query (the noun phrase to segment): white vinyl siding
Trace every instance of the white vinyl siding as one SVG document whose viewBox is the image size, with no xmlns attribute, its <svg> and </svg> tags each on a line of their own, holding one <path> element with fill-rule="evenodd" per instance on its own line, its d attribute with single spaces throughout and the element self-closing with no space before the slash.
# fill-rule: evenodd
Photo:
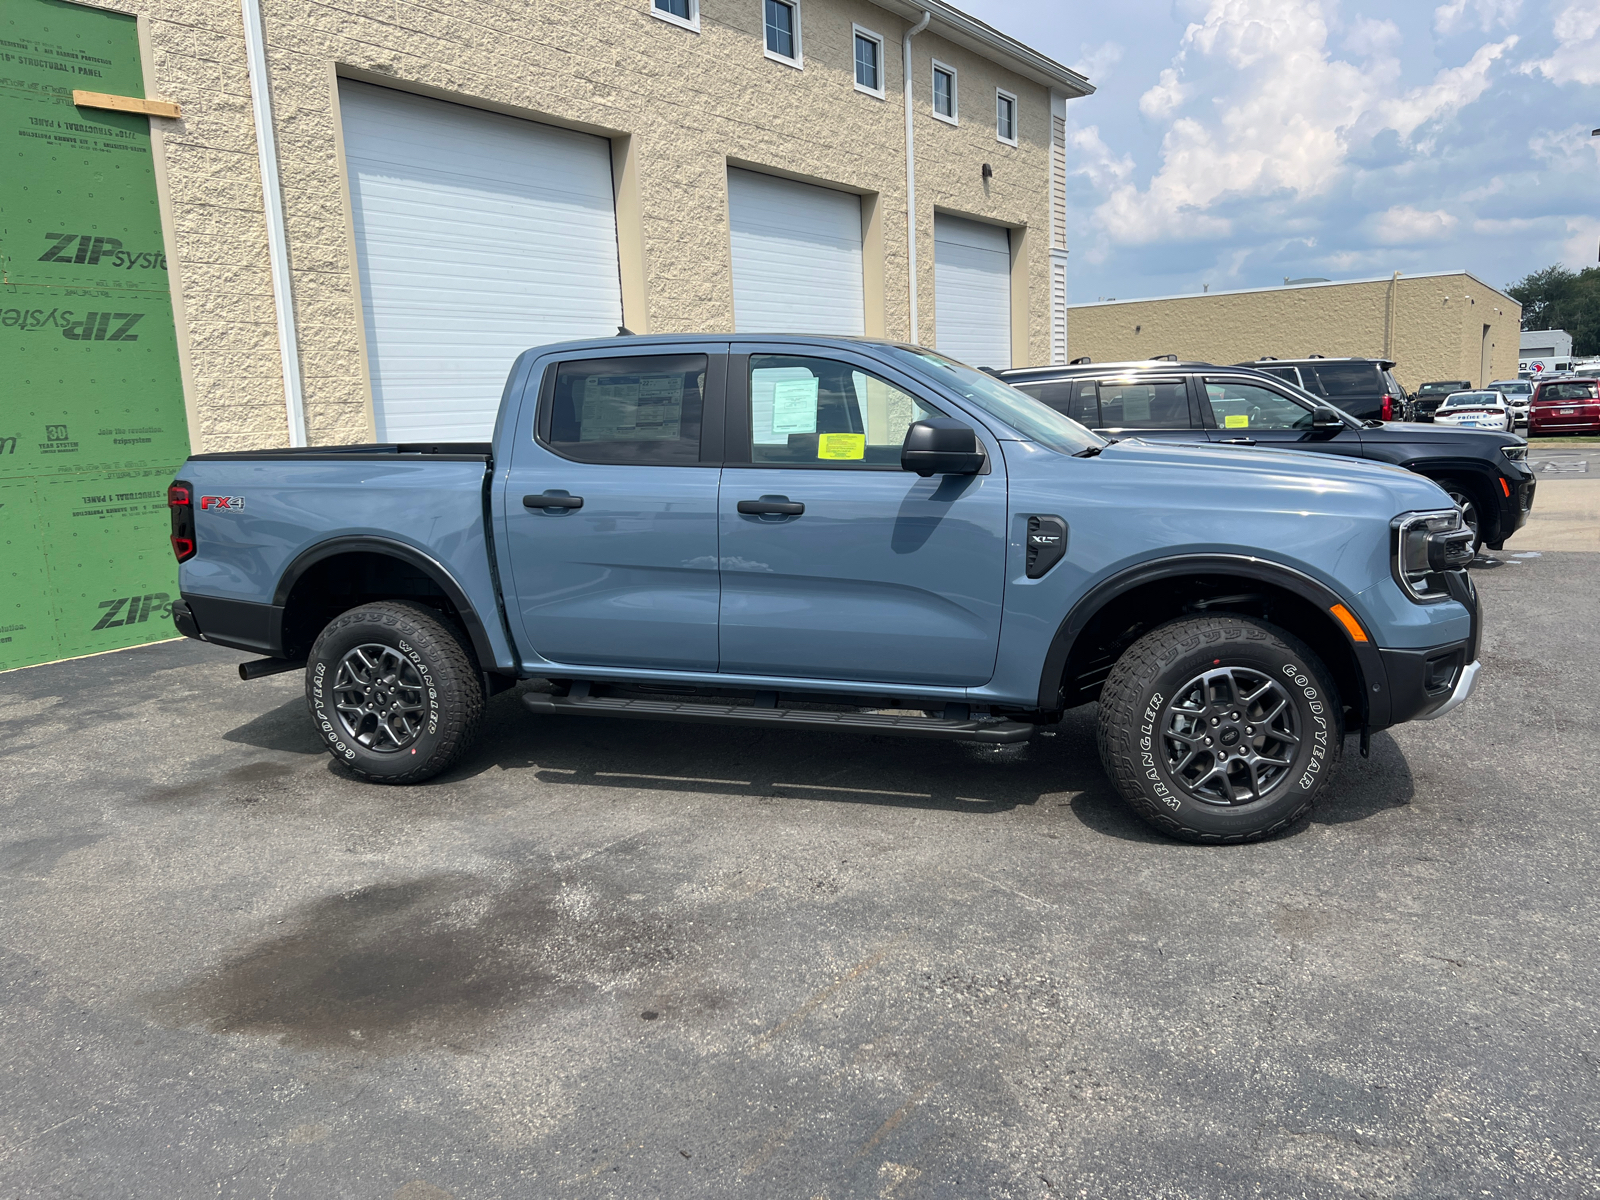
<svg viewBox="0 0 1600 1200">
<path fill-rule="evenodd" d="M 1011 367 L 1010 247 L 1007 229 L 942 214 L 935 215 L 935 322 L 937 350 L 975 367 Z"/>
<path fill-rule="evenodd" d="M 602 138 L 343 79 L 339 91 L 377 435 L 381 441 L 488 440 L 507 375 L 516 355 L 533 346 L 567 339 L 614 334 L 622 318 L 609 141 Z"/>
<path fill-rule="evenodd" d="M 728 181 L 736 331 L 859 335 L 864 333 L 864 296 L 860 197 L 855 195 L 730 167 Z"/>
</svg>

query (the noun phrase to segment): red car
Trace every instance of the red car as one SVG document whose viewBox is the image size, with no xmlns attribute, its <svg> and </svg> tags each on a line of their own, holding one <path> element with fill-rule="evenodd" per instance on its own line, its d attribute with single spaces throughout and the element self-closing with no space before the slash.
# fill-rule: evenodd
<svg viewBox="0 0 1600 1200">
<path fill-rule="evenodd" d="M 1558 434 L 1600 432 L 1600 380 L 1567 378 L 1546 380 L 1537 384 L 1529 408 L 1529 437 Z"/>
</svg>

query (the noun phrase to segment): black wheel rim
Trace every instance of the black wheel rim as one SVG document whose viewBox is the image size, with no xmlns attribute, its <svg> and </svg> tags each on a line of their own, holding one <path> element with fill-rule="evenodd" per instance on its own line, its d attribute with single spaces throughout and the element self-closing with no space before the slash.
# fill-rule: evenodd
<svg viewBox="0 0 1600 1200">
<path fill-rule="evenodd" d="M 1298 714 L 1285 687 L 1265 672 L 1238 666 L 1219 666 L 1198 675 L 1177 692 L 1163 713 L 1162 736 L 1168 774 L 1189 796 L 1202 803 L 1225 807 L 1252 804 L 1267 798 L 1288 779 L 1300 741 Z"/>
<path fill-rule="evenodd" d="M 334 705 L 345 734 L 364 748 L 379 753 L 394 753 L 409 748 L 422 732 L 425 709 L 424 686 L 415 665 L 396 649 L 380 644 L 365 644 L 348 651 L 339 662 L 333 685 Z"/>
<path fill-rule="evenodd" d="M 1479 522 L 1476 506 L 1471 498 L 1464 493 L 1453 489 L 1448 489 L 1447 493 L 1451 499 L 1461 511 L 1463 524 L 1472 530 L 1475 536 L 1478 532 Z"/>
</svg>

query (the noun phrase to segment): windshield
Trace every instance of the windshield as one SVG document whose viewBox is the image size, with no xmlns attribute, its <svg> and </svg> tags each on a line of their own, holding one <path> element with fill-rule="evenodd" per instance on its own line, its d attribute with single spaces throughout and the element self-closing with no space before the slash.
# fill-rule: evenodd
<svg viewBox="0 0 1600 1200">
<path fill-rule="evenodd" d="M 1476 407 L 1493 406 L 1501 403 L 1501 398 L 1498 392 L 1465 392 L 1452 395 L 1445 401 L 1445 407 Z"/>
<path fill-rule="evenodd" d="M 1453 383 L 1426 383 L 1418 390 L 1417 395 L 1422 396 L 1430 396 L 1447 394 L 1458 389 L 1462 385 Z"/>
<path fill-rule="evenodd" d="M 1532 391 L 1532 384 L 1525 382 L 1505 382 L 1492 385 L 1493 389 L 1507 396 L 1517 396 L 1530 395 Z"/>
<path fill-rule="evenodd" d="M 1006 424 L 1027 439 L 1065 455 L 1110 444 L 1077 422 L 1057 412 L 1038 400 L 984 373 L 931 351 L 915 347 L 897 345 L 889 348 L 892 354 L 918 372 L 953 390 L 987 414 Z"/>
</svg>

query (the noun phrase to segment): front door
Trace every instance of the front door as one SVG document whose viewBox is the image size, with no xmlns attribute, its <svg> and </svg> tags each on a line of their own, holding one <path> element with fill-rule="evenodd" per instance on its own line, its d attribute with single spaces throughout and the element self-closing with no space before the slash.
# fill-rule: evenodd
<svg viewBox="0 0 1600 1200">
<path fill-rule="evenodd" d="M 831 350 L 810 354 L 790 345 L 729 358 L 727 456 L 719 504 L 721 569 L 720 670 L 726 673 L 955 686 L 981 686 L 993 673 L 999 635 L 1006 552 L 1006 490 L 1003 464 L 991 444 L 989 474 L 921 478 L 898 467 L 906 427 L 919 418 L 950 415 L 921 396 L 910 379 L 886 377 L 883 367 Z"/>
<path fill-rule="evenodd" d="M 533 416 L 522 416 L 503 496 L 510 575 L 523 642 L 546 660 L 566 664 L 713 671 L 717 668 L 717 498 L 719 481 L 717 417 L 726 344 L 676 348 L 672 352 L 569 360 L 547 369 Z M 702 454 L 702 431 L 708 425 L 708 454 Z"/>
<path fill-rule="evenodd" d="M 1209 438 L 1223 444 L 1299 449 L 1361 457 L 1363 452 L 1359 431 L 1343 423 L 1336 427 L 1319 429 L 1312 426 L 1313 407 L 1311 401 L 1291 397 L 1265 384 L 1222 376 L 1201 378 Z"/>
</svg>

